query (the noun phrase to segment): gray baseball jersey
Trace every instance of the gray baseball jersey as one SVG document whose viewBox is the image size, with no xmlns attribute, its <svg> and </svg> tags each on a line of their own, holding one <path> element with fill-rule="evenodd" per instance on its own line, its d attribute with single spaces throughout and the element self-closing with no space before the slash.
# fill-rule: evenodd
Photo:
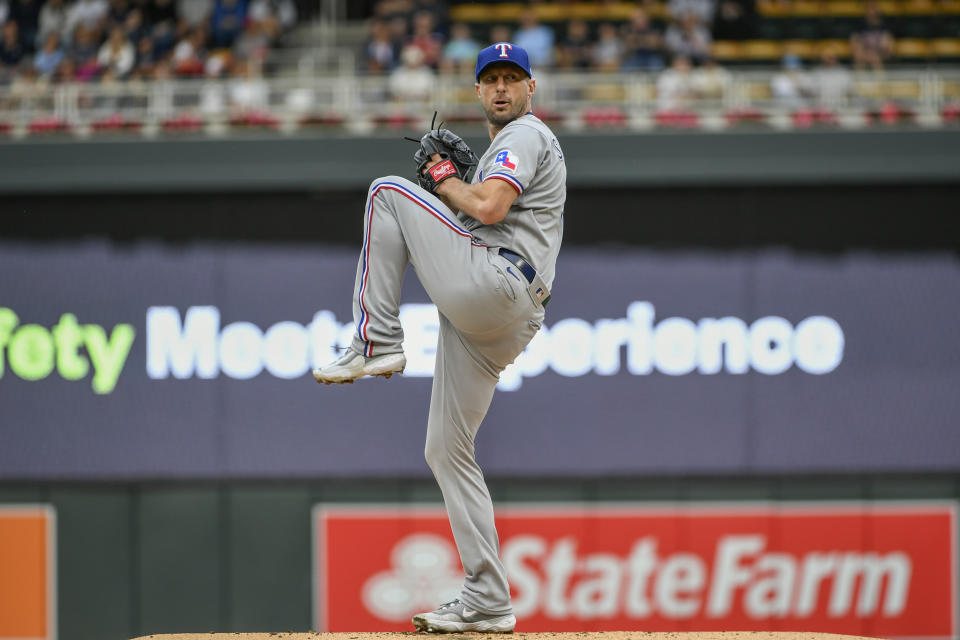
<svg viewBox="0 0 960 640">
<path fill-rule="evenodd" d="M 494 179 L 504 180 L 517 190 L 518 196 L 503 221 L 485 226 L 461 211 L 457 217 L 475 236 L 491 246 L 506 248 L 524 257 L 536 268 L 548 287 L 552 287 L 555 274 L 555 265 L 561 242 L 563 229 L 563 210 L 566 197 L 566 169 L 561 148 L 552 131 L 537 117 L 530 112 L 505 126 L 497 135 L 480 160 L 473 183 Z"/>
<path fill-rule="evenodd" d="M 459 599 L 467 606 L 488 614 L 506 614 L 512 610 L 506 574 L 500 558 L 492 502 L 474 453 L 474 438 L 491 402 L 500 373 L 521 353 L 543 323 L 542 286 L 552 285 L 562 235 L 566 172 L 562 152 L 552 132 L 538 119 L 528 114 L 502 128 L 481 160 L 476 180 L 502 179 L 511 184 L 519 194 L 503 221 L 486 226 L 465 214 L 454 215 L 437 197 L 404 177 L 390 176 L 373 181 L 364 211 L 364 239 L 356 274 L 353 309 L 357 330 L 350 349 L 369 358 L 402 351 L 403 332 L 399 319 L 401 284 L 409 263 L 439 311 L 439 334 L 424 456 L 440 487 L 466 577 Z M 501 247 L 520 255 L 537 270 L 530 280 L 521 278 L 509 259 L 498 252 Z"/>
</svg>

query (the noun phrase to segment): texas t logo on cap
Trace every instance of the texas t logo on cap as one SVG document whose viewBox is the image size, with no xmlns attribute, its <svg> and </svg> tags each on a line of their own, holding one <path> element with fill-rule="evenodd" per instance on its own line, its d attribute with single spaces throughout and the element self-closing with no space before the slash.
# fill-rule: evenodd
<svg viewBox="0 0 960 640">
<path fill-rule="evenodd" d="M 521 47 L 508 42 L 498 42 L 480 51 L 477 58 L 476 73 L 477 80 L 484 69 L 491 64 L 502 62 L 509 62 L 515 65 L 524 71 L 528 76 L 532 77 L 528 55 L 526 51 Z"/>
</svg>

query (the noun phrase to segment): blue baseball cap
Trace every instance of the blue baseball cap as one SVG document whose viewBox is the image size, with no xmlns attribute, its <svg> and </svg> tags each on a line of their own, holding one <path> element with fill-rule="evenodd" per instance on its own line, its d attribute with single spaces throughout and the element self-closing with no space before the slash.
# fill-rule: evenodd
<svg viewBox="0 0 960 640">
<path fill-rule="evenodd" d="M 528 55 L 526 51 L 521 47 L 507 42 L 501 42 L 492 45 L 480 51 L 477 58 L 476 71 L 477 82 L 481 73 L 486 67 L 492 64 L 500 62 L 509 62 L 521 68 L 528 76 L 532 77 Z"/>
</svg>

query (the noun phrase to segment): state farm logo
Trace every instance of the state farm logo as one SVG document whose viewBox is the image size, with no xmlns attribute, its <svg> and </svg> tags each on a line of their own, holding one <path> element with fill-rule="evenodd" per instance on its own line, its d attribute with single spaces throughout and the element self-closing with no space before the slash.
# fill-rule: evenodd
<svg viewBox="0 0 960 640">
<path fill-rule="evenodd" d="M 605 619 L 622 615 L 632 618 L 648 618 L 658 615 L 668 619 L 725 618 L 738 608 L 750 619 L 809 618 L 820 608 L 830 617 L 896 617 L 903 612 L 910 586 L 912 560 L 900 550 L 883 554 L 841 550 L 816 551 L 800 555 L 767 550 L 768 540 L 764 535 L 735 535 L 720 537 L 711 558 L 688 552 L 658 554 L 659 541 L 651 536 L 637 540 L 626 558 L 608 553 L 577 554 L 577 539 L 568 536 L 552 543 L 540 536 L 514 536 L 503 548 L 503 559 L 516 593 L 512 604 L 518 618 L 541 615 L 551 618 Z"/>
<path fill-rule="evenodd" d="M 458 596 L 462 580 L 459 570 L 458 552 L 449 541 L 439 536 L 428 534 L 415 534 L 404 538 L 395 545 L 391 553 L 392 569 L 373 575 L 363 586 L 362 596 L 365 607 L 372 613 L 382 619 L 396 622 L 408 620 L 414 613 L 435 609 L 441 602 L 449 602 Z"/>
</svg>

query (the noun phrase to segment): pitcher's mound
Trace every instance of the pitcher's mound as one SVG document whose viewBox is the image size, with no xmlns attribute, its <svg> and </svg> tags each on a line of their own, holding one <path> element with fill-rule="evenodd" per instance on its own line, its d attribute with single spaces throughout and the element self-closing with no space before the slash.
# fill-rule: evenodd
<svg viewBox="0 0 960 640">
<path fill-rule="evenodd" d="M 517 633 L 505 636 L 516 640 L 867 640 L 858 636 L 805 632 L 648 632 L 619 631 L 613 632 Z M 502 638 L 505 634 L 432 634 L 411 632 L 341 633 L 289 632 L 266 632 L 262 633 L 217 633 L 161 634 L 140 637 L 133 640 L 412 640 L 413 636 L 425 640 L 433 638 L 440 640 L 474 639 L 481 635 Z"/>
</svg>

